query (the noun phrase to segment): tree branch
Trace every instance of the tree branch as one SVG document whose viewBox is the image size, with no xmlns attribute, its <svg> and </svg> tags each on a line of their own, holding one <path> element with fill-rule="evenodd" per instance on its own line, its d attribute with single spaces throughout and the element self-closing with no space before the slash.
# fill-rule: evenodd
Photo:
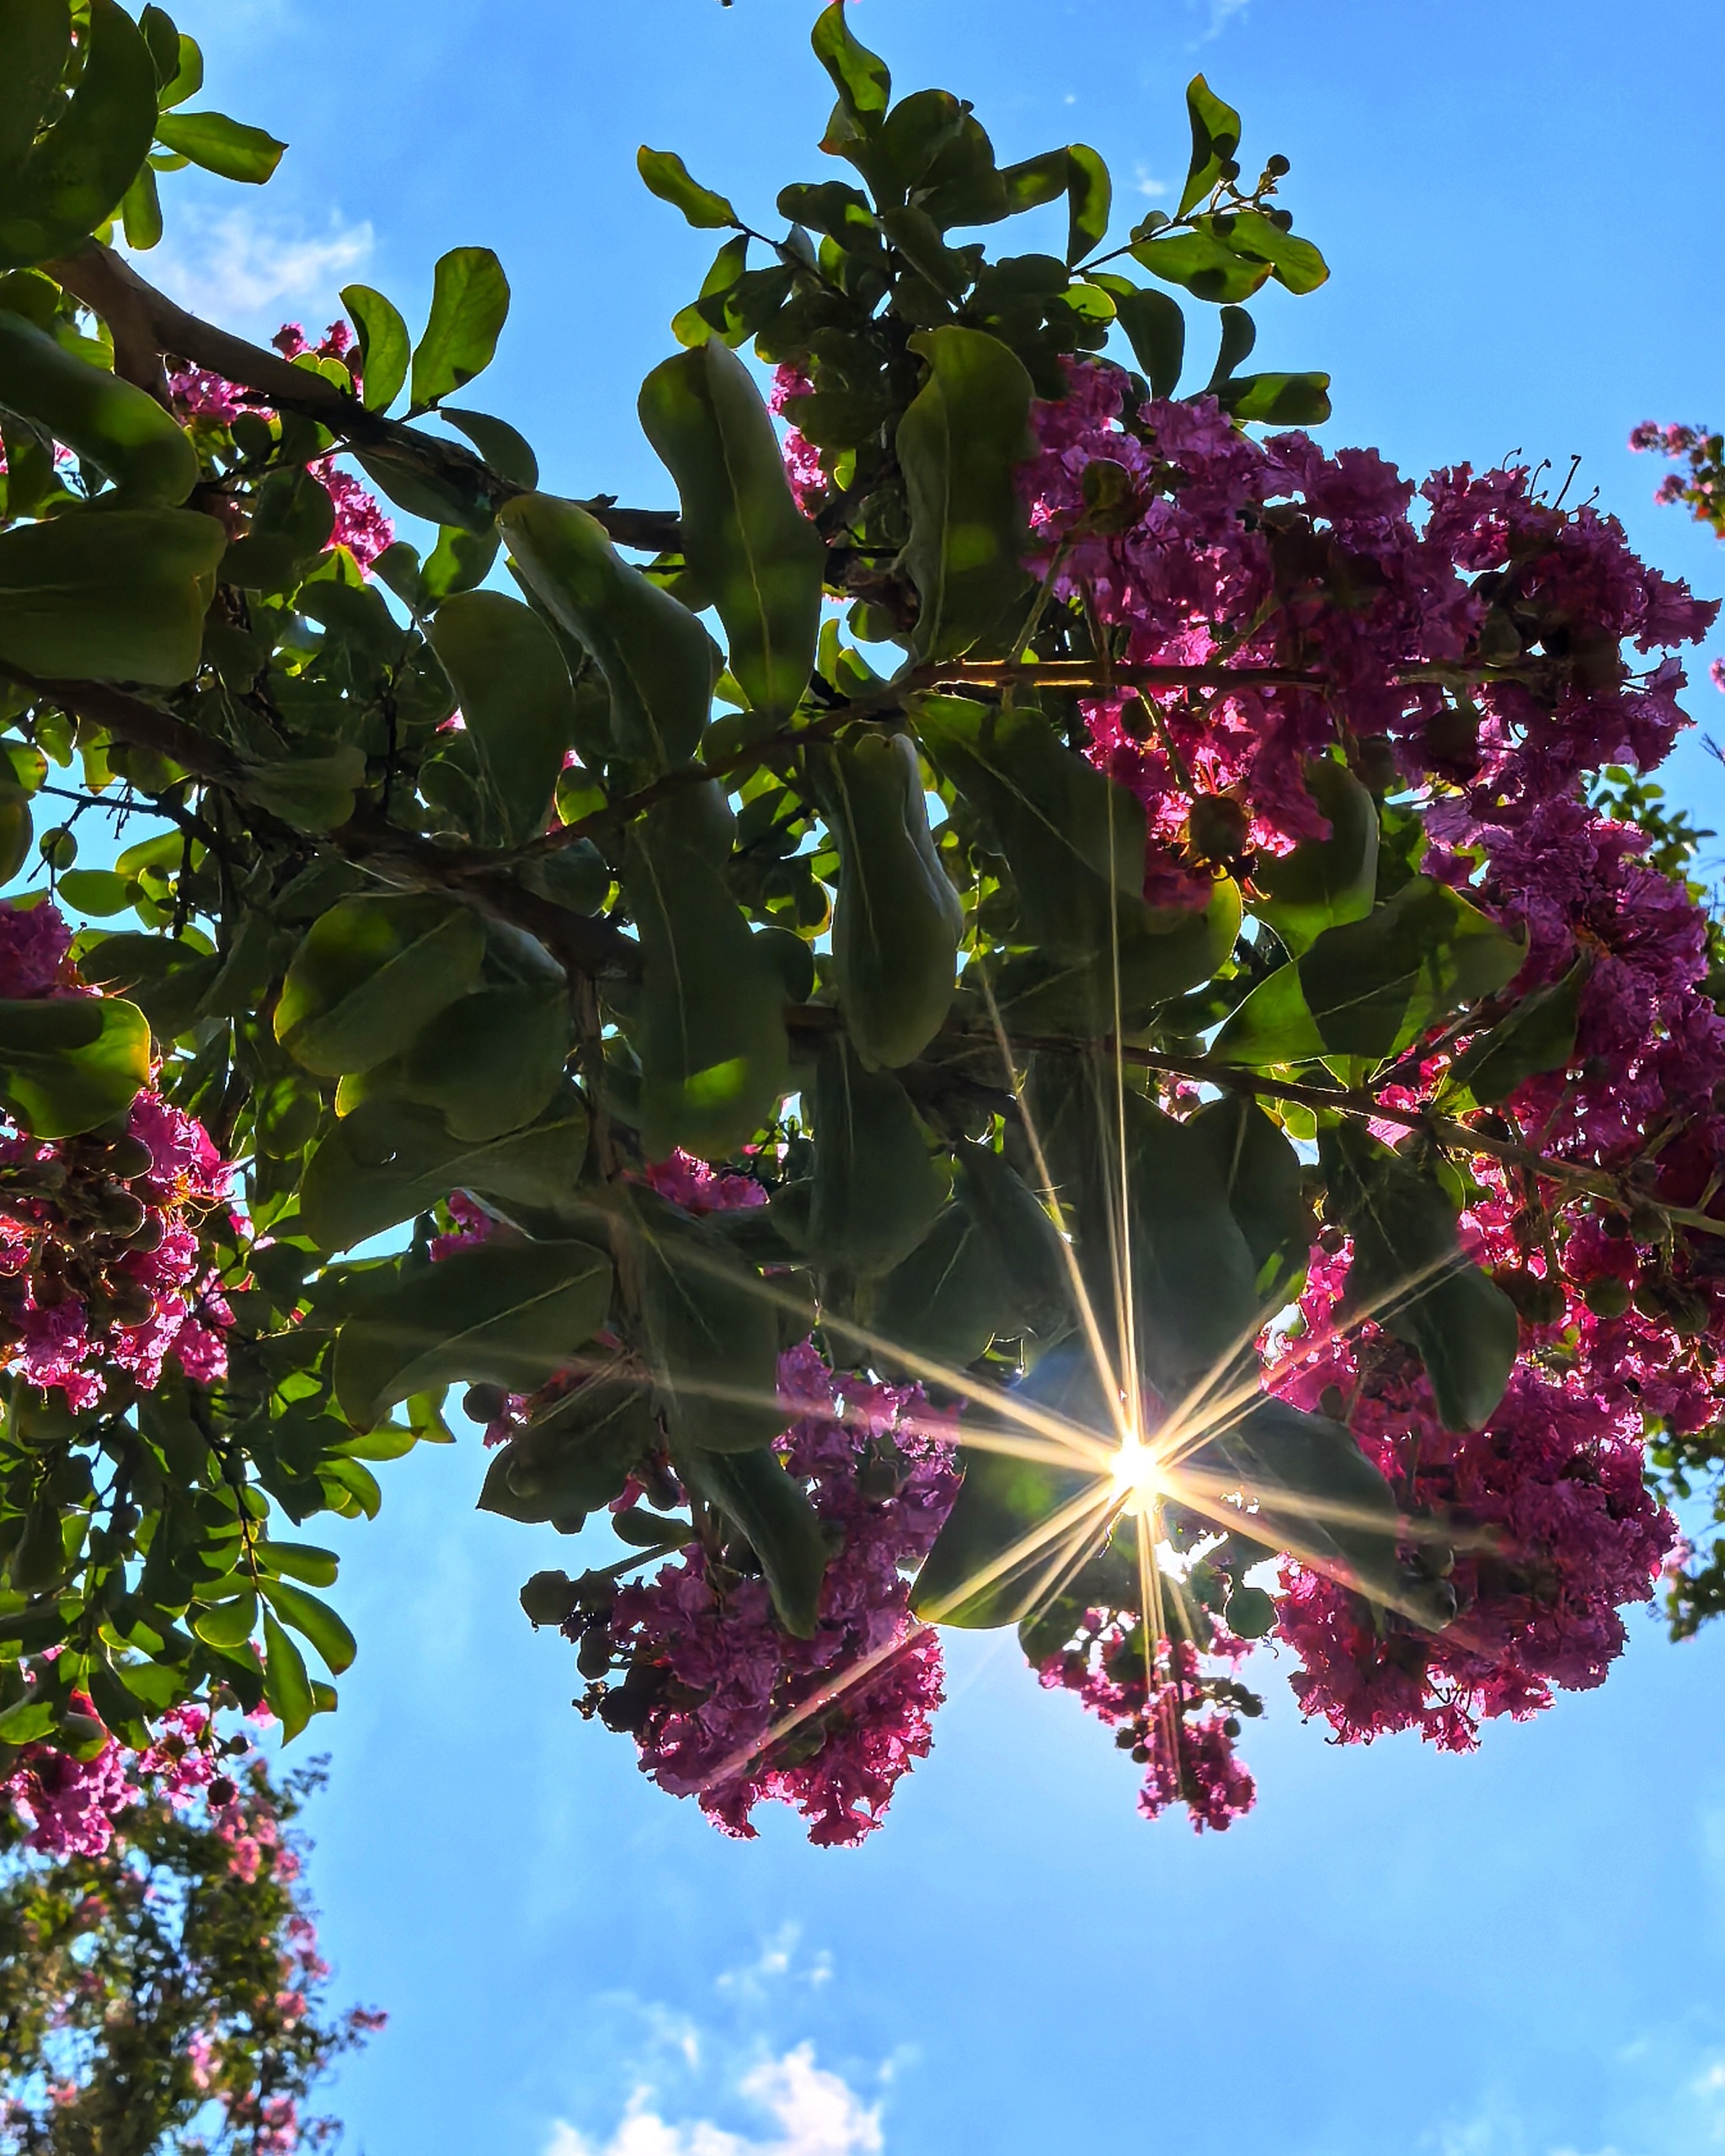
<svg viewBox="0 0 1725 2156">
<path fill-rule="evenodd" d="M 433 481 L 453 487 L 491 514 L 525 490 L 492 470 L 472 451 L 370 410 L 356 398 L 312 370 L 298 366 L 191 313 L 145 281 L 115 251 L 92 240 L 75 254 L 45 265 L 49 274 L 106 321 L 115 340 L 116 372 L 167 404 L 168 393 L 161 359 L 171 354 L 252 391 L 272 406 L 311 419 L 357 450 L 385 453 Z M 581 503 L 619 543 L 645 550 L 662 552 L 679 544 L 680 524 L 676 513 L 618 508 L 611 497 Z"/>
<path fill-rule="evenodd" d="M 630 978 L 640 970 L 639 946 L 607 923 L 570 912 L 521 887 L 498 858 L 455 852 L 386 822 L 368 801 L 360 800 L 350 821 L 328 832 L 328 841 L 349 860 L 376 869 L 395 884 L 467 897 L 482 909 L 533 934 L 570 971 Z M 260 834 L 305 844 L 309 837 L 259 809 L 248 795 L 253 775 L 225 746 L 151 704 L 101 682 L 45 681 L 0 666 L 0 677 L 12 679 L 74 719 L 84 720 L 128 743 L 165 756 L 203 784 L 217 788 L 244 803 L 247 821 Z"/>
</svg>

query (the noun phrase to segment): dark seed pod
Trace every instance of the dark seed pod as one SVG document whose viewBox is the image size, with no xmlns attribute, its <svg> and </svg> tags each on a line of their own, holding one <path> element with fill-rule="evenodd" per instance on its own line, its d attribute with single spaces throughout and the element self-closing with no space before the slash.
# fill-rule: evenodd
<svg viewBox="0 0 1725 2156">
<path fill-rule="evenodd" d="M 1669 1222 L 1662 1209 L 1648 1201 L 1640 1201 L 1632 1207 L 1628 1218 L 1628 1229 L 1634 1240 L 1642 1246 L 1653 1246 L 1664 1241 L 1669 1232 Z"/>
<path fill-rule="evenodd" d="M 500 1419 L 507 1410 L 507 1396 L 503 1388 L 493 1383 L 482 1383 L 469 1387 L 463 1396 L 462 1411 L 471 1420 L 478 1424 L 488 1425 Z"/>
<path fill-rule="evenodd" d="M 1587 1282 L 1583 1289 L 1583 1300 L 1594 1315 L 1607 1319 L 1622 1317 L 1630 1308 L 1633 1298 L 1631 1284 L 1616 1275 L 1604 1275 Z"/>
<path fill-rule="evenodd" d="M 127 1182 L 150 1174 L 155 1164 L 153 1153 L 145 1142 L 128 1133 L 108 1142 L 102 1165 L 109 1174 Z"/>
</svg>

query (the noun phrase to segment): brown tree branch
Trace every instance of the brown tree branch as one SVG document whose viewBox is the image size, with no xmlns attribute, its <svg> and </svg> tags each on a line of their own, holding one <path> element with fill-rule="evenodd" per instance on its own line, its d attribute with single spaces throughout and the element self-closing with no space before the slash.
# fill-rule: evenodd
<svg viewBox="0 0 1725 2156">
<path fill-rule="evenodd" d="M 360 452 L 381 452 L 433 481 L 453 487 L 493 514 L 512 497 L 528 491 L 490 469 L 472 450 L 374 412 L 318 372 L 300 366 L 192 314 L 145 281 L 116 252 L 92 240 L 74 254 L 45 265 L 49 274 L 107 323 L 115 340 L 116 372 L 167 403 L 163 357 L 172 355 L 236 383 L 275 407 L 311 419 Z M 677 545 L 681 525 L 675 512 L 621 509 L 607 496 L 581 503 L 620 544 L 660 552 Z"/>
</svg>

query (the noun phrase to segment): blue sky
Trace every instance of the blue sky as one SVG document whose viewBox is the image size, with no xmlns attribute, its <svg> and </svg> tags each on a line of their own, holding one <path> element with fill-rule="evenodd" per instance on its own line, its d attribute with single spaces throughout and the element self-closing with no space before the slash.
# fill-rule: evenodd
<svg viewBox="0 0 1725 2156">
<path fill-rule="evenodd" d="M 854 1855 L 809 1850 L 788 1818 L 738 1846 L 641 1782 L 628 1744 L 577 1720 L 571 1653 L 525 1626 L 515 1589 L 567 1546 L 473 1511 L 481 1459 L 474 1436 L 390 1469 L 380 1522 L 345 1534 L 344 1599 L 363 1643 L 339 1717 L 316 1730 L 334 1756 L 313 1874 L 343 1993 L 387 2005 L 393 2022 L 339 2087 L 352 2145 L 379 2156 L 476 2147 L 493 2156 L 997 2156 L 1226 2146 L 1274 2156 L 1650 2156 L 1725 2144 L 1725 1635 L 1673 1650 L 1644 1613 L 1612 1683 L 1457 1762 L 1403 1741 L 1341 1752 L 1300 1725 L 1279 1669 L 1263 1672 L 1272 1712 L 1249 1736 L 1260 1809 L 1225 1838 L 1136 1819 L 1132 1770 L 1071 1701 L 1041 1694 L 1009 1645 L 957 1641 L 934 1753 L 901 1788 L 888 1829 Z M 1710 84 L 1725 57 L 1718 0 L 858 0 L 856 23 L 907 88 L 935 82 L 974 99 L 1004 158 L 1081 137 L 1104 151 L 1133 217 L 1184 171 L 1183 81 L 1199 67 L 1245 115 L 1247 156 L 1293 158 L 1284 197 L 1335 270 L 1319 295 L 1260 309 L 1262 363 L 1329 369 L 1338 415 L 1327 439 L 1373 442 L 1416 474 L 1434 463 L 1571 455 L 1645 551 L 1707 592 L 1725 589 L 1725 550 L 1649 498 L 1658 473 L 1623 446 L 1635 420 L 1725 414 Z M 337 286 L 357 276 L 422 314 L 435 257 L 458 243 L 495 246 L 516 295 L 499 360 L 475 400 L 521 425 L 558 490 L 668 499 L 633 418 L 634 393 L 712 251 L 635 181 L 635 145 L 671 147 L 760 223 L 785 180 L 825 176 L 814 147 L 829 99 L 804 41 L 813 0 L 523 1 L 506 12 L 470 0 L 199 0 L 179 14 L 207 46 L 211 102 L 269 126 L 293 147 L 264 194 L 177 182 L 155 273 L 170 290 L 253 329 L 328 319 Z M 1672 763 L 1675 790 L 1725 829 L 1725 784 L 1692 736 Z M 1725 733 L 1725 709 L 1698 667 L 1690 709 Z"/>
</svg>

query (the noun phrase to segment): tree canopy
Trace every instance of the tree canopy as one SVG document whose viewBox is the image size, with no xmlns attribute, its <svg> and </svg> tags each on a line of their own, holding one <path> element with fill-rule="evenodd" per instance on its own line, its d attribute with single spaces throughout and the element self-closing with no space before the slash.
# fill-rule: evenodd
<svg viewBox="0 0 1725 2156">
<path fill-rule="evenodd" d="M 377 1511 L 382 1465 L 448 1437 L 449 1388 L 486 1431 L 485 1510 L 614 1543 L 526 1582 L 526 1614 L 575 1643 L 585 1712 L 636 1741 L 644 1770 L 740 1835 L 763 1796 L 798 1805 L 820 1842 L 860 1840 L 930 1737 L 943 1625 L 1014 1625 L 1044 1683 L 1075 1690 L 1145 1771 L 1140 1805 L 1226 1827 L 1254 1795 L 1236 1752 L 1254 1641 L 1290 1648 L 1300 1705 L 1348 1740 L 1408 1728 L 1453 1749 L 1603 1677 L 1675 1547 L 1656 1463 L 1714 1472 L 1725 1223 L 1718 939 L 1648 779 L 1681 726 L 1680 658 L 1717 611 L 1637 559 L 1616 522 L 1519 466 L 1406 479 L 1375 450 L 1320 447 L 1327 375 L 1252 371 L 1256 292 L 1310 293 L 1329 273 L 1284 204 L 1288 160 L 1242 161 L 1242 118 L 1198 76 L 1179 200 L 1120 232 L 1103 159 L 1081 143 L 1002 166 L 970 104 L 942 89 L 900 95 L 835 0 L 813 34 L 836 98 L 820 147 L 846 175 L 787 185 L 766 234 L 666 151 L 642 149 L 645 185 L 720 244 L 638 404 L 675 508 L 556 495 L 517 429 L 466 401 L 506 329 L 509 282 L 488 249 L 444 254 L 423 327 L 365 286 L 320 341 L 290 327 L 267 351 L 184 311 L 135 266 L 163 229 L 158 179 L 187 162 L 255 185 L 283 146 L 201 109 L 202 58 L 160 8 L 0 0 L 0 741 L 4 868 L 26 886 L 0 909 L 0 1341 L 11 1376 L 0 1458 L 0 1777 L 99 1770 L 188 1703 L 270 1708 L 296 1737 L 355 1654 L 308 1520 Z M 79 836 L 114 821 L 113 865 L 79 867 Z M 385 502 L 435 536 L 397 538 Z"/>
</svg>

